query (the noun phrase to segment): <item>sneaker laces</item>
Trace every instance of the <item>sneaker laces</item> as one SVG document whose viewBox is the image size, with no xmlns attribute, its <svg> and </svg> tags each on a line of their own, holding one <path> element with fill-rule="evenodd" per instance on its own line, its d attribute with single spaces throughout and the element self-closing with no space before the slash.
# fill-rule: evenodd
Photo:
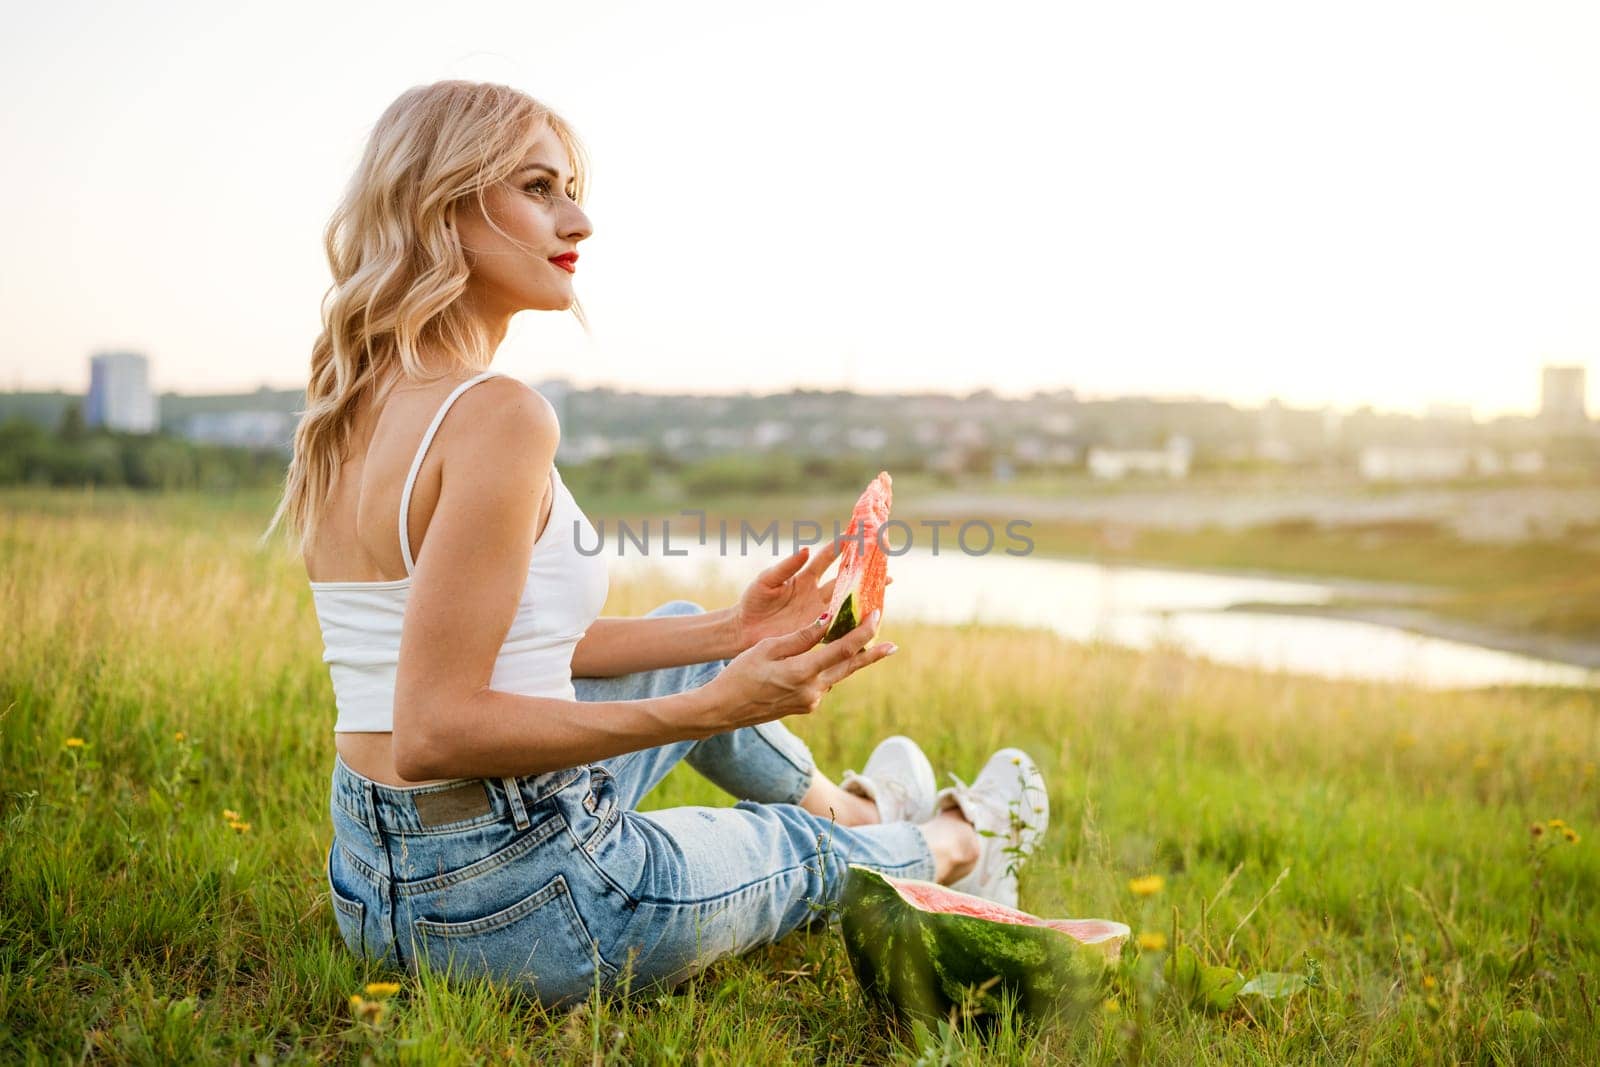
<svg viewBox="0 0 1600 1067">
<path fill-rule="evenodd" d="M 991 793 L 977 789 L 963 780 L 953 772 L 946 773 L 955 784 L 942 792 L 956 801 L 955 806 L 981 836 L 1006 838 L 1010 847 L 1014 849 L 1021 848 L 1026 830 L 1026 823 L 1021 816 L 1021 808 L 1028 807 L 1031 814 L 1032 806 L 1027 804 L 1025 795 L 1008 803 Z M 979 826 L 973 821 L 963 800 L 995 816 L 1001 825 L 999 830 Z"/>
<path fill-rule="evenodd" d="M 895 780 L 888 780 L 881 782 L 875 783 L 880 790 L 888 792 L 896 799 L 903 810 L 909 811 L 912 807 L 910 791 L 903 782 Z"/>
<path fill-rule="evenodd" d="M 846 769 L 841 779 L 841 788 L 848 788 L 852 782 L 857 783 L 856 789 L 850 790 L 872 801 L 879 807 L 880 817 L 883 813 L 883 800 L 885 795 L 897 802 L 902 816 L 913 809 L 911 792 L 904 783 L 893 779 L 877 779 Z"/>
<path fill-rule="evenodd" d="M 992 835 L 993 831 L 980 827 L 974 822 L 965 802 L 970 802 L 975 806 L 992 806 L 992 798 L 976 790 L 953 772 L 947 772 L 948 776 L 955 784 L 941 791 L 941 797 L 948 796 L 953 800 L 953 805 L 974 828 L 981 835 Z M 941 802 L 937 805 L 941 808 L 952 805 L 946 805 Z"/>
</svg>

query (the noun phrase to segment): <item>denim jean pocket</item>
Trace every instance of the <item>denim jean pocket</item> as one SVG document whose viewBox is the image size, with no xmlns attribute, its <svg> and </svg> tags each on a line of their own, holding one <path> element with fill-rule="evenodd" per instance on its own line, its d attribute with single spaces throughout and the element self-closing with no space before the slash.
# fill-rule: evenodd
<svg viewBox="0 0 1600 1067">
<path fill-rule="evenodd" d="M 358 899 L 348 896 L 339 889 L 334 879 L 333 864 L 334 851 L 340 847 L 336 839 L 331 845 L 325 862 L 327 879 L 337 924 L 341 937 L 349 948 L 358 955 L 365 956 L 364 925 L 366 905 Z"/>
<path fill-rule="evenodd" d="M 566 878 L 558 873 L 540 888 L 495 913 L 461 922 L 419 917 L 413 919 L 416 956 L 431 968 L 466 978 L 485 976 L 504 984 L 527 988 L 546 1004 L 553 1005 L 583 998 L 590 991 L 598 965 L 602 988 L 609 988 L 617 970 L 603 958 L 575 906 Z"/>
</svg>

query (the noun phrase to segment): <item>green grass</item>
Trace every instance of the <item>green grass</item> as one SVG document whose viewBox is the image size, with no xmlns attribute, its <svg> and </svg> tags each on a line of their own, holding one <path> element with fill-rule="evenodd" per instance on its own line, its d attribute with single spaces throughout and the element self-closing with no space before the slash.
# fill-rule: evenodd
<svg viewBox="0 0 1600 1067">
<path fill-rule="evenodd" d="M 1108 975 L 1105 1005 L 1071 1025 L 1040 1027 L 1018 1018 L 932 1029 L 895 1026 L 861 1000 L 834 929 L 806 930 L 745 958 L 721 961 L 675 994 L 630 1003 L 598 1001 L 558 1017 L 483 983 L 456 986 L 370 969 L 338 940 L 323 872 L 334 709 L 310 596 L 298 563 L 252 549 L 266 506 L 189 497 L 85 498 L 77 494 L 4 498 L 0 529 L 0 1062 L 418 1062 L 990 1063 L 1001 1062 L 1598 1062 L 1600 842 L 1600 694 L 1561 690 L 1434 692 L 1227 669 L 1160 650 L 1143 654 L 1020 630 L 884 625 L 901 654 L 851 679 L 796 728 L 830 772 L 858 766 L 879 736 L 902 730 L 921 740 L 938 768 L 970 776 L 993 747 L 1018 743 L 1038 757 L 1051 785 L 1052 829 L 1023 878 L 1023 906 L 1042 915 L 1107 917 L 1193 945 L 1205 961 L 1256 971 L 1318 972 L 1322 985 L 1279 1002 L 1238 1003 L 1221 1013 L 1193 1010 L 1155 979 L 1162 953 L 1148 952 Z M 607 614 L 640 613 L 676 595 L 719 607 L 737 591 L 615 583 Z M 725 803 L 712 787 L 680 768 L 650 804 Z M 386 978 L 402 983 L 376 1024 L 355 1019 L 349 997 Z M 1577 828 L 1577 844 L 1528 827 L 1556 816 Z M 1154 896 L 1134 896 L 1128 881 L 1156 873 L 1165 884 Z M 251 828 L 230 830 L 222 810 L 238 811 Z"/>
</svg>

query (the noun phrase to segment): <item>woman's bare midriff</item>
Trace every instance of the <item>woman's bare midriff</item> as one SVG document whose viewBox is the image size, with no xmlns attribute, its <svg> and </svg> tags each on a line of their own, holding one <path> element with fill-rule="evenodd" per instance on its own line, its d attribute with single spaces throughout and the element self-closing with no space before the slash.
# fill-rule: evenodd
<svg viewBox="0 0 1600 1067">
<path fill-rule="evenodd" d="M 451 780 L 410 780 L 403 778 L 396 772 L 392 752 L 392 733 L 378 732 L 343 732 L 335 734 L 336 750 L 345 763 L 358 774 L 382 784 L 403 787 L 431 784 Z"/>
</svg>

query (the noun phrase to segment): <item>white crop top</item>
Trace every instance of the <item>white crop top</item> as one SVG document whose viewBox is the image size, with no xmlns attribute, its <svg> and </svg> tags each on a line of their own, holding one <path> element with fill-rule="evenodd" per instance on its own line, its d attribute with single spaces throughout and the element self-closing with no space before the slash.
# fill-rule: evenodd
<svg viewBox="0 0 1600 1067">
<path fill-rule="evenodd" d="M 578 545 L 599 547 L 599 537 L 552 464 L 553 501 L 544 532 L 535 543 L 516 612 L 497 656 L 489 683 L 492 689 L 526 695 L 576 699 L 571 679 L 571 656 L 574 648 L 601 611 L 609 590 L 608 570 L 602 553 L 580 554 Z M 414 567 L 406 523 L 413 485 L 426 452 L 448 409 L 467 388 L 499 373 L 488 370 L 457 386 L 444 400 L 422 438 L 405 481 L 399 511 L 398 530 L 407 577 L 388 581 L 310 581 L 337 705 L 335 732 L 387 732 L 392 731 L 394 692 L 403 619 Z"/>
</svg>

